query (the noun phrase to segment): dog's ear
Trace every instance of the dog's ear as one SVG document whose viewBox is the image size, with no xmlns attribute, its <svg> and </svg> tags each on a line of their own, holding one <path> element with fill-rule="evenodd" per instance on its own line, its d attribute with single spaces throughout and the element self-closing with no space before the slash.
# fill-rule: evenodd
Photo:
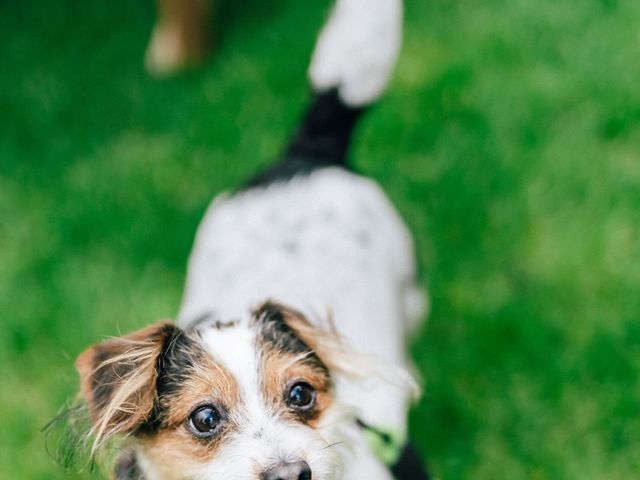
<svg viewBox="0 0 640 480">
<path fill-rule="evenodd" d="M 254 317 L 273 326 L 276 337 L 286 338 L 283 334 L 290 332 L 316 354 L 325 366 L 334 373 L 343 373 L 348 375 L 359 376 L 358 367 L 361 357 L 348 349 L 337 332 L 330 320 L 324 327 L 312 323 L 299 311 L 274 301 L 267 301 L 254 311 Z"/>
<path fill-rule="evenodd" d="M 80 375 L 81 392 L 87 403 L 95 435 L 94 447 L 104 440 L 116 434 L 132 432 L 148 418 L 153 409 L 156 396 L 156 383 L 164 352 L 175 338 L 181 334 L 181 330 L 170 322 L 165 321 L 122 337 L 110 339 L 92 346 L 81 354 L 76 361 L 76 367 Z"/>
<path fill-rule="evenodd" d="M 412 395 L 417 396 L 419 391 L 417 384 L 411 375 L 403 368 L 385 361 L 378 357 L 353 351 L 338 333 L 330 316 L 326 321 L 324 326 L 309 321 L 301 312 L 273 301 L 268 301 L 254 311 L 254 316 L 269 322 L 275 322 L 278 330 L 282 331 L 284 326 L 292 331 L 319 357 L 322 362 L 332 373 L 336 373 L 353 380 L 362 380 L 375 377 L 406 390 Z"/>
</svg>

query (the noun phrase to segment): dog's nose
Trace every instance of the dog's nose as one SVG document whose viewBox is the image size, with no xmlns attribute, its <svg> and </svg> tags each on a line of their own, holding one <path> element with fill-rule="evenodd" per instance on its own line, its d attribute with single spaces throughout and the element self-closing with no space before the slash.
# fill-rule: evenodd
<svg viewBox="0 0 640 480">
<path fill-rule="evenodd" d="M 296 462 L 286 462 L 280 463 L 269 468 L 262 473 L 259 480 L 312 480 L 312 473 L 308 464 L 303 461 L 298 461 Z"/>
</svg>

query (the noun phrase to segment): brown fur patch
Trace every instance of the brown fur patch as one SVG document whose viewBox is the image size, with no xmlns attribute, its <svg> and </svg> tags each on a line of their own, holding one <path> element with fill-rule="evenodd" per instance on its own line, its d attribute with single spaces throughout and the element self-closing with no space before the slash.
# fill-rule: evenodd
<svg viewBox="0 0 640 480">
<path fill-rule="evenodd" d="M 167 480 L 176 478 L 183 479 L 195 474 L 204 463 L 213 459 L 221 447 L 227 434 L 234 429 L 229 426 L 223 426 L 218 434 L 209 439 L 199 440 L 195 438 L 182 426 L 178 426 L 172 429 L 163 430 L 152 436 L 138 439 L 138 445 L 158 473 L 160 478 Z"/>
<path fill-rule="evenodd" d="M 268 301 L 253 313 L 260 330 L 258 349 L 261 353 L 261 366 L 262 390 L 268 403 L 285 418 L 296 419 L 314 427 L 323 413 L 333 402 L 332 381 L 329 370 L 312 346 L 314 342 L 311 334 L 303 338 L 298 331 L 303 324 L 305 332 L 309 332 L 314 328 L 301 313 L 287 307 Z M 286 406 L 286 398 L 291 387 L 297 382 L 306 382 L 316 390 L 315 407 L 308 411 L 302 412 Z"/>
<path fill-rule="evenodd" d="M 214 361 L 208 354 L 199 355 L 197 362 L 186 368 L 186 372 L 181 372 L 181 382 L 179 388 L 171 393 L 160 396 L 158 403 L 166 412 L 161 425 L 162 428 L 172 428 L 183 423 L 196 406 L 209 404 L 228 411 L 236 407 L 240 401 L 240 396 L 236 380 L 228 370 Z"/>
<path fill-rule="evenodd" d="M 262 375 L 262 390 L 268 404 L 277 411 L 284 418 L 301 421 L 312 427 L 316 426 L 322 414 L 331 404 L 333 400 L 332 383 L 326 370 L 316 368 L 298 356 L 272 351 L 263 353 L 261 365 Z M 305 412 L 300 412 L 286 406 L 286 397 L 290 388 L 298 382 L 305 382 L 312 386 L 316 392 L 315 407 Z"/>
<path fill-rule="evenodd" d="M 157 425 L 149 431 L 142 430 L 137 436 L 138 441 L 146 456 L 158 471 L 160 476 L 165 479 L 182 478 L 193 472 L 205 462 L 214 458 L 228 436 L 238 428 L 229 412 L 237 409 L 241 401 L 237 382 L 228 370 L 215 361 L 196 343 L 187 347 L 190 351 L 181 353 L 192 359 L 188 365 L 179 363 L 165 366 L 165 386 L 161 377 L 159 384 L 160 393 L 157 404 Z M 189 417 L 199 406 L 211 405 L 217 409 L 222 418 L 218 429 L 212 437 L 204 438 L 197 438 L 189 431 Z"/>
</svg>

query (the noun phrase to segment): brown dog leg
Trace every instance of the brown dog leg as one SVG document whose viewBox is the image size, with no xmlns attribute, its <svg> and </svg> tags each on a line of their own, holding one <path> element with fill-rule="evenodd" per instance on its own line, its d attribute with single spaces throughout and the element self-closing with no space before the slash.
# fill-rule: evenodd
<svg viewBox="0 0 640 480">
<path fill-rule="evenodd" d="M 206 55 L 210 47 L 210 28 L 213 0 L 157 0 L 158 16 L 145 56 L 145 66 L 150 73 L 156 75 L 169 75 L 189 66 L 200 63 Z"/>
</svg>

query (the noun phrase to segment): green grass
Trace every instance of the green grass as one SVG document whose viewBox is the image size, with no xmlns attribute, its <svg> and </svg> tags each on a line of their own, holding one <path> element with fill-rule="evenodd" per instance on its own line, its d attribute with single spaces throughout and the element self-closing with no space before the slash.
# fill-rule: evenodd
<svg viewBox="0 0 640 480">
<path fill-rule="evenodd" d="M 406 218 L 416 236 L 423 278 L 428 282 L 433 304 L 430 320 L 412 350 L 427 389 L 412 415 L 412 433 L 439 479 L 628 479 L 638 476 L 640 435 L 640 120 L 640 3 L 636 0 L 484 0 L 407 0 L 405 44 L 393 84 L 383 102 L 371 111 L 360 129 L 353 159 L 360 169 L 379 180 Z M 159 318 L 173 316 L 179 303 L 186 260 L 197 224 L 212 195 L 240 183 L 279 153 L 308 97 L 304 71 L 328 2 L 323 0 L 228 1 L 222 6 L 218 55 L 204 68 L 170 80 L 151 80 L 142 69 L 143 51 L 153 18 L 151 1 L 64 1 L 0 3 L 0 379 L 0 479 L 87 478 L 64 473 L 46 455 L 41 428 L 76 391 L 73 359 L 85 346 L 104 336 L 134 329 Z"/>
</svg>

